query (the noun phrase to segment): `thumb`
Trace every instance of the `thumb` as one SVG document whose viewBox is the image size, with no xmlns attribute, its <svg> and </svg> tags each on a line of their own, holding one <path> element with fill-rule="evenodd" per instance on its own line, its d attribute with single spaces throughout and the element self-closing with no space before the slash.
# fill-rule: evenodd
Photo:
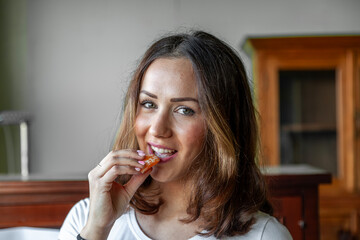
<svg viewBox="0 0 360 240">
<path fill-rule="evenodd" d="M 128 194 L 132 197 L 135 193 L 137 190 L 149 175 L 150 175 L 151 171 L 147 171 L 146 173 L 132 176 L 132 177 L 124 186 L 124 188 Z"/>
</svg>

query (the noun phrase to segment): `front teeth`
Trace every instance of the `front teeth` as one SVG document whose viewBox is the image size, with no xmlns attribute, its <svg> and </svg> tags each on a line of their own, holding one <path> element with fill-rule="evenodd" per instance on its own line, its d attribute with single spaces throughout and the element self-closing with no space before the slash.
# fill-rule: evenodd
<svg viewBox="0 0 360 240">
<path fill-rule="evenodd" d="M 174 150 L 166 149 L 154 147 L 155 146 L 151 146 L 152 150 L 156 151 L 154 152 L 163 153 L 172 153 L 176 151 Z"/>
</svg>

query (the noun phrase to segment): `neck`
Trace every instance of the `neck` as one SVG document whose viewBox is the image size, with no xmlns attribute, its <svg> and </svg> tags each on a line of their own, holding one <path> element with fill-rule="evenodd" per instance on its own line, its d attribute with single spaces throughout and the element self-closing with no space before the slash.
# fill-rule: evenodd
<svg viewBox="0 0 360 240">
<path fill-rule="evenodd" d="M 175 238 L 173 237 L 180 238 L 189 239 L 203 230 L 204 223 L 199 219 L 189 224 L 178 220 L 186 220 L 189 216 L 186 211 L 189 203 L 190 191 L 189 191 L 191 184 L 184 184 L 180 182 L 166 183 L 161 183 L 153 181 L 151 185 L 157 190 L 161 190 L 160 196 L 164 202 L 160 207 L 158 213 L 150 215 L 145 215 L 138 213 L 136 216 L 139 224 L 143 230 L 149 237 L 160 236 L 164 236 L 164 239 Z"/>
<path fill-rule="evenodd" d="M 155 182 L 156 186 L 160 188 L 161 192 L 161 197 L 165 203 L 160 207 L 158 214 L 159 217 L 170 218 L 182 218 L 187 217 L 186 211 L 189 203 L 190 195 L 190 190 L 189 186 L 182 182 L 161 183 Z"/>
</svg>

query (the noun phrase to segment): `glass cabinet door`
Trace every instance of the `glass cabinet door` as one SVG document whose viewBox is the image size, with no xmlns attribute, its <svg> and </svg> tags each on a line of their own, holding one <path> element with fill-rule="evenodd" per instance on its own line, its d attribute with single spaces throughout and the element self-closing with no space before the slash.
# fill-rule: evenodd
<svg viewBox="0 0 360 240">
<path fill-rule="evenodd" d="M 296 164 L 300 163 L 307 164 L 324 169 L 330 172 L 335 176 L 337 175 L 337 147 L 336 114 L 336 71 L 331 70 L 279 70 L 279 112 L 280 164 Z"/>
</svg>

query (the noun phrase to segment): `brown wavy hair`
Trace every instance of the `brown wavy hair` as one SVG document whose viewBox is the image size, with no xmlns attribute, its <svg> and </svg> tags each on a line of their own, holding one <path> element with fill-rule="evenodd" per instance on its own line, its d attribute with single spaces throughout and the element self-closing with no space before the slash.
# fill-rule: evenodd
<svg viewBox="0 0 360 240">
<path fill-rule="evenodd" d="M 204 220 L 206 235 L 213 235 L 218 238 L 225 236 L 241 235 L 247 233 L 254 222 L 254 213 L 260 210 L 271 213 L 271 206 L 267 200 L 267 194 L 265 181 L 257 166 L 258 134 L 256 115 L 249 84 L 242 61 L 235 51 L 225 43 L 211 34 L 201 31 L 195 31 L 188 33 L 171 35 L 164 37 L 152 44 L 143 57 L 133 76 L 126 96 L 124 113 L 115 144 L 114 149 L 133 148 L 137 149 L 138 145 L 134 131 L 134 126 L 141 82 L 146 71 L 152 62 L 159 58 L 177 58 L 184 57 L 191 61 L 196 77 L 199 103 L 207 125 L 207 131 L 205 145 L 200 157 L 193 161 L 187 173 L 187 179 L 191 180 L 192 186 L 192 192 L 187 210 L 189 217 L 181 221 L 190 223 L 200 218 Z M 161 199 L 154 202 L 155 192 L 149 193 L 147 190 L 152 180 L 149 176 L 134 196 L 130 203 L 135 209 L 145 214 L 153 214 L 157 212 L 162 203 Z"/>
</svg>

